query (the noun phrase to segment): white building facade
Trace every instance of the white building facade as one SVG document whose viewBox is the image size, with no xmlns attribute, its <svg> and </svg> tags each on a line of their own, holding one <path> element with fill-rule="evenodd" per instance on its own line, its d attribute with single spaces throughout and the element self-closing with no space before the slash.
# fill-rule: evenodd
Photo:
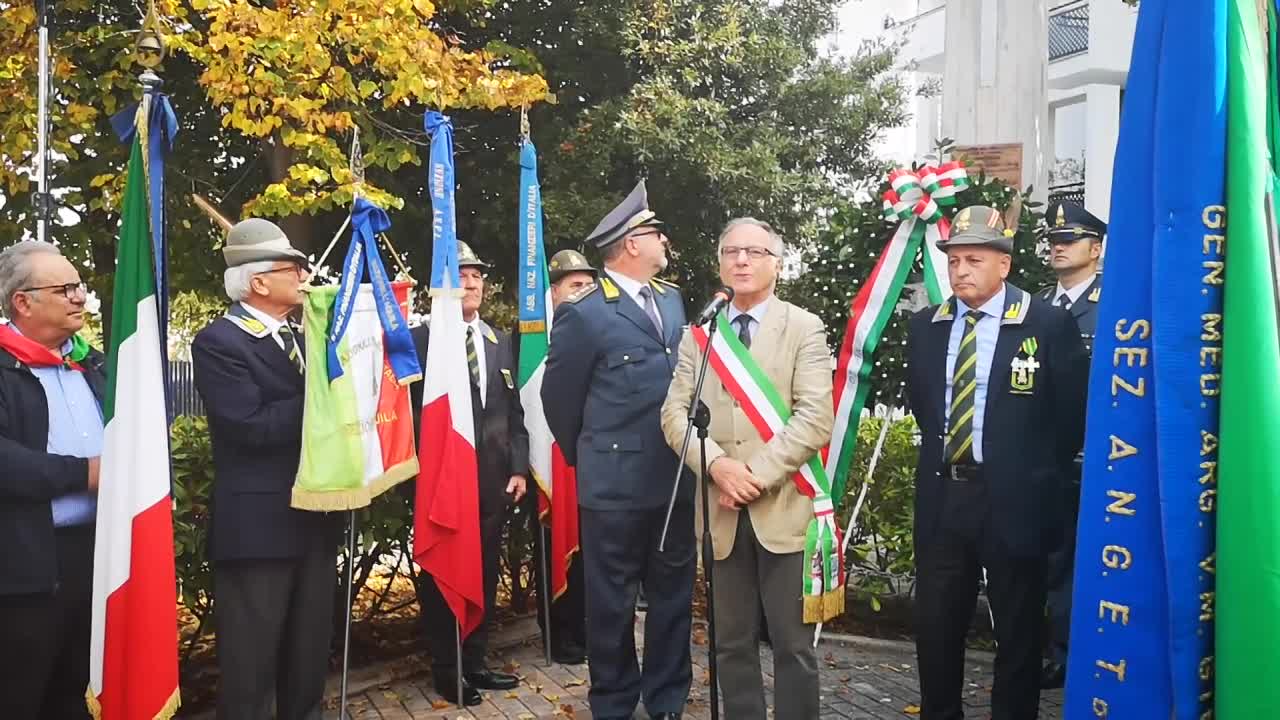
<svg viewBox="0 0 1280 720">
<path fill-rule="evenodd" d="M 1137 10 L 1120 0 L 903 0 L 915 3 L 915 15 L 894 20 L 904 40 L 903 60 L 912 71 L 916 88 L 927 88 L 927 94 L 916 99 L 914 111 L 914 147 L 894 148 L 893 157 L 902 161 L 931 151 L 937 138 L 950 137 L 961 145 L 1016 142 L 1023 143 L 1023 186 L 1035 185 L 1037 198 L 1058 194 L 1082 200 L 1090 212 L 1109 220 L 1112 173 L 1121 106 L 1132 49 Z"/>
</svg>

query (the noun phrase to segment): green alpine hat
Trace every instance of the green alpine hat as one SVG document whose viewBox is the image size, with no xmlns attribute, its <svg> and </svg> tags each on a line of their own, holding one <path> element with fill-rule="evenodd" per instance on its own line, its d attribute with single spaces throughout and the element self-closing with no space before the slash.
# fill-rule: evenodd
<svg viewBox="0 0 1280 720">
<path fill-rule="evenodd" d="M 952 220 L 950 237 L 937 241 L 937 247 L 941 250 L 963 245 L 991 247 L 1005 253 L 1012 254 L 1014 231 L 1006 229 L 1002 214 L 989 206 L 971 206 L 963 209 Z"/>
<path fill-rule="evenodd" d="M 597 275 L 597 270 L 591 266 L 583 254 L 573 249 L 564 249 L 554 254 L 549 263 L 549 278 L 551 283 L 556 283 L 565 276 L 573 272 L 583 272 L 590 273 L 593 277 Z"/>
</svg>

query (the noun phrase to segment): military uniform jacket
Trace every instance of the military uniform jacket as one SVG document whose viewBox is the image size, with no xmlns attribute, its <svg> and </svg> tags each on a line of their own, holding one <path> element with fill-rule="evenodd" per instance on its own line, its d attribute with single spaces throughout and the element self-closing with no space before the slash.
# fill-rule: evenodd
<svg viewBox="0 0 1280 720">
<path fill-rule="evenodd" d="M 214 474 L 212 494 L 209 551 L 211 561 L 298 558 L 312 546 L 314 533 L 330 533 L 336 544 L 337 515 L 293 509 L 290 503 L 301 451 L 305 379 L 269 333 L 252 334 L 223 316 L 202 330 L 192 342 L 193 377 L 205 407 L 212 443 Z"/>
<path fill-rule="evenodd" d="M 1067 466 L 1083 444 L 1088 357 L 1074 320 L 1068 312 L 1051 306 L 1010 284 L 1006 284 L 1006 301 L 988 378 L 982 442 L 983 472 L 991 514 L 987 521 L 1011 556 L 1040 556 L 1060 542 Z M 919 312 L 911 319 L 908 342 L 908 399 L 922 435 L 916 474 L 915 535 L 917 544 L 929 538 L 938 526 L 947 483 L 958 482 L 943 477 L 946 424 L 946 363 L 949 339 L 956 312 L 956 301 L 952 297 L 945 303 Z M 1033 358 L 1037 367 L 1033 371 L 1026 369 Z"/>
<path fill-rule="evenodd" d="M 598 284 L 561 303 L 555 313 L 542 397 L 546 419 L 568 463 L 577 467 L 579 506 L 594 510 L 648 509 L 663 506 L 669 499 L 679 461 L 664 439 L 659 416 L 676 366 L 676 351 L 686 322 L 683 300 L 676 287 L 656 280 L 650 283 L 663 326 L 661 335 L 642 308 L 610 279 L 607 273 L 602 273 Z M 682 482 L 682 495 L 691 500 L 693 482 Z"/>
<path fill-rule="evenodd" d="M 485 354 L 487 382 L 486 400 L 482 410 L 478 388 L 472 387 L 472 402 L 474 429 L 477 446 L 477 460 L 480 512 L 485 515 L 504 511 L 511 501 L 506 489 L 512 475 L 520 475 L 530 479 L 528 435 L 516 380 L 515 353 L 510 333 L 496 330 L 481 320 L 482 350 Z M 425 324 L 411 330 L 421 368 L 425 368 L 429 339 L 429 326 Z M 410 386 L 411 404 L 414 409 L 421 409 L 424 382 L 420 380 Z M 414 411 L 415 434 L 420 435 L 421 413 Z M 404 483 L 405 493 L 413 493 L 414 482 Z"/>
<path fill-rule="evenodd" d="M 1083 341 L 1087 349 L 1091 354 L 1096 330 L 1096 325 L 1101 292 L 1102 274 L 1095 275 L 1092 282 L 1080 296 L 1078 301 L 1074 302 L 1068 309 L 1075 319 Z M 1039 298 L 1050 304 L 1054 304 L 1057 287 L 1056 283 L 1041 290 L 1038 294 Z"/>
</svg>

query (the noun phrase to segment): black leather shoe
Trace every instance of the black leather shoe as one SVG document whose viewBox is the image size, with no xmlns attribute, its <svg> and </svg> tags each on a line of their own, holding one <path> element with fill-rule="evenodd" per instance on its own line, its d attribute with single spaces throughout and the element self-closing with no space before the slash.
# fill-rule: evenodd
<svg viewBox="0 0 1280 720">
<path fill-rule="evenodd" d="M 581 646 L 574 643 L 567 642 L 557 647 L 553 647 L 552 652 L 552 659 L 556 664 L 571 665 L 578 665 L 586 663 L 586 656 L 585 649 Z"/>
<path fill-rule="evenodd" d="M 495 690 L 508 690 L 518 687 L 519 680 L 515 675 L 487 670 L 476 672 L 464 673 L 464 679 L 467 684 L 475 688 Z"/>
<path fill-rule="evenodd" d="M 660 712 L 650 716 L 652 720 L 680 720 L 683 714 L 672 712 Z"/>
<path fill-rule="evenodd" d="M 1059 689 L 1064 687 L 1065 683 L 1066 667 L 1060 663 L 1050 662 L 1043 665 L 1040 683 L 1041 689 Z"/>
<path fill-rule="evenodd" d="M 435 683 L 435 688 L 438 694 L 449 703 L 458 704 L 457 685 L 455 677 L 451 674 L 438 676 Z M 482 703 L 483 699 L 478 691 L 464 679 L 462 687 L 464 706 L 476 706 Z"/>
</svg>

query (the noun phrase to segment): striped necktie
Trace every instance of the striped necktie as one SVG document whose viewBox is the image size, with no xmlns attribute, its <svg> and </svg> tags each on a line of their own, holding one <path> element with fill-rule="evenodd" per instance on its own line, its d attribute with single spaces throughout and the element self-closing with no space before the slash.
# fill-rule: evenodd
<svg viewBox="0 0 1280 720">
<path fill-rule="evenodd" d="M 965 325 L 955 363 L 952 386 L 952 399 L 948 415 L 948 432 L 945 451 L 946 462 L 950 465 L 974 463 L 973 444 L 973 422 L 976 405 L 977 357 L 977 324 L 982 316 L 981 310 L 970 310 L 965 315 Z"/>
<path fill-rule="evenodd" d="M 466 349 L 468 365 L 472 386 L 478 388 L 480 379 L 477 350 L 474 337 L 474 327 L 468 325 L 466 336 Z"/>
<path fill-rule="evenodd" d="M 283 347 L 290 361 L 300 373 L 304 372 L 305 366 L 295 335 L 288 321 L 285 321 L 276 332 L 281 340 Z"/>
</svg>

